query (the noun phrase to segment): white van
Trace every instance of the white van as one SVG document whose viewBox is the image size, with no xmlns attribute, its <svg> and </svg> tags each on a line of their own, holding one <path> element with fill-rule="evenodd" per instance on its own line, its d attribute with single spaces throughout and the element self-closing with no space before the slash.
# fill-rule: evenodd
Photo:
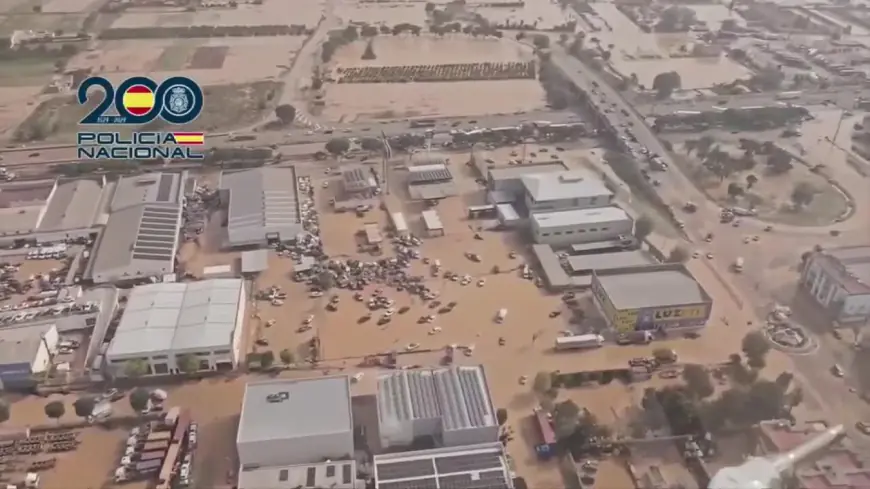
<svg viewBox="0 0 870 489">
<path fill-rule="evenodd" d="M 495 322 L 501 324 L 505 319 L 508 311 L 504 308 L 500 309 L 499 309 L 497 313 L 495 318 Z"/>
<path fill-rule="evenodd" d="M 733 265 L 733 269 L 735 273 L 742 273 L 744 268 L 744 259 L 741 257 L 737 257 Z"/>
</svg>

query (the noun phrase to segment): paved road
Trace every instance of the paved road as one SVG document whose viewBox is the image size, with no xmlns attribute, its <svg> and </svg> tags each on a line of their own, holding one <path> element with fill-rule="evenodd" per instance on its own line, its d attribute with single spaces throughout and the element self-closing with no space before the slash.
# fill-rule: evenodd
<svg viewBox="0 0 870 489">
<path fill-rule="evenodd" d="M 691 200 L 699 205 L 697 217 L 711 223 L 718 222 L 719 208 L 702 194 L 687 177 L 678 171 L 660 142 L 641 117 L 617 91 L 607 85 L 594 71 L 589 69 L 578 60 L 555 48 L 552 59 L 571 81 L 591 95 L 592 103 L 602 111 L 623 138 L 629 128 L 634 134 L 638 142 L 620 139 L 626 150 L 640 154 L 644 146 L 651 152 L 660 154 L 672 170 L 660 173 L 661 191 L 666 200 L 670 197 L 679 201 Z M 800 375 L 806 383 L 806 392 L 818 400 L 822 408 L 837 420 L 847 423 L 856 438 L 863 438 L 853 428 L 854 421 L 867 418 L 868 410 L 845 385 L 832 377 L 827 371 L 839 358 L 827 348 L 822 348 L 815 356 L 794 357 L 793 361 Z M 694 242 L 701 242 L 703 229 L 687 226 L 687 233 Z M 750 308 L 734 312 L 737 317 L 748 318 L 758 325 L 758 318 L 754 318 Z M 737 232 L 744 236 L 747 226 L 762 226 L 762 222 L 748 220 Z M 711 270 L 716 269 L 720 277 L 727 277 L 722 264 L 707 264 Z M 793 227 L 788 230 L 796 233 L 800 231 L 817 232 L 813 229 Z M 787 240 L 781 246 L 790 246 Z"/>
<path fill-rule="evenodd" d="M 380 137 L 381 130 L 388 135 L 396 135 L 410 132 L 423 133 L 426 128 L 411 128 L 409 121 L 386 121 L 379 123 L 338 124 L 331 134 L 316 131 L 292 129 L 286 132 L 245 133 L 255 136 L 254 140 L 238 141 L 232 142 L 229 134 L 222 134 L 206 137 L 206 147 L 223 146 L 253 147 L 275 144 L 280 146 L 301 145 L 308 147 L 312 144 L 320 145 L 312 153 L 323 149 L 323 145 L 329 140 L 336 137 Z M 549 121 L 555 123 L 578 122 L 582 119 L 577 114 L 569 112 L 553 112 L 537 111 L 535 112 L 437 119 L 435 128 L 430 128 L 437 134 L 446 134 L 455 129 L 472 129 L 476 127 L 497 127 L 514 126 L 526 121 Z M 75 145 L 35 146 L 0 149 L 1 164 L 11 167 L 29 164 L 57 164 L 77 161 Z"/>
<path fill-rule="evenodd" d="M 709 111 L 714 109 L 735 108 L 758 106 L 770 106 L 780 104 L 790 104 L 804 106 L 835 105 L 843 109 L 852 110 L 859 98 L 870 99 L 870 89 L 855 87 L 849 87 L 839 91 L 830 90 L 807 92 L 802 92 L 798 98 L 789 100 L 777 100 L 777 93 L 755 93 L 742 95 L 724 96 L 712 98 L 685 100 L 670 100 L 659 103 L 640 105 L 636 107 L 637 111 L 645 115 L 660 115 L 673 113 L 679 111 Z"/>
</svg>

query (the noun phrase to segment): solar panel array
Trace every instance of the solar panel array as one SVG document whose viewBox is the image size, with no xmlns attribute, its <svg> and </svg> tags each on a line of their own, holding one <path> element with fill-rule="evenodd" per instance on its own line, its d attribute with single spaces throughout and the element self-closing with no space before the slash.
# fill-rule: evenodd
<svg viewBox="0 0 870 489">
<path fill-rule="evenodd" d="M 178 228 L 180 208 L 176 205 L 145 206 L 133 248 L 133 259 L 146 260 L 157 260 L 164 261 L 173 258 L 175 246 L 178 238 Z"/>
<path fill-rule="evenodd" d="M 435 382 L 439 391 L 443 393 L 442 397 L 443 424 L 444 430 L 452 430 L 473 427 L 486 426 L 492 423 L 492 414 L 486 397 L 481 388 L 480 371 L 476 369 L 449 369 L 449 370 L 435 372 Z"/>
<path fill-rule="evenodd" d="M 376 462 L 378 489 L 508 489 L 510 485 L 505 472 L 501 455 L 496 452 L 479 452 L 454 455 L 438 456 L 431 458 L 380 463 Z"/>
<path fill-rule="evenodd" d="M 345 189 L 350 191 L 365 190 L 370 189 L 370 182 L 373 177 L 368 169 L 358 168 L 359 167 L 350 169 L 344 171 L 342 176 L 344 181 Z"/>
<path fill-rule="evenodd" d="M 158 187 L 156 199 L 157 202 L 169 202 L 172 195 L 176 174 L 165 173 L 160 176 Z"/>
<path fill-rule="evenodd" d="M 441 168 L 443 169 L 418 171 L 411 171 L 409 179 L 409 183 L 413 185 L 420 184 L 427 184 L 445 182 L 450 182 L 453 178 L 451 172 L 446 168 Z"/>
</svg>

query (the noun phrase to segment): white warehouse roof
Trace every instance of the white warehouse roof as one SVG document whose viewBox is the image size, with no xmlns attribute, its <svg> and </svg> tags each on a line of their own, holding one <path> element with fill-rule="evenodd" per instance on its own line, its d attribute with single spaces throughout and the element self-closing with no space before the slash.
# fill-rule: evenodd
<svg viewBox="0 0 870 489">
<path fill-rule="evenodd" d="M 573 170 L 561 172 L 532 174 L 522 176 L 521 180 L 525 190 L 535 202 L 544 202 L 570 199 L 600 197 L 609 197 L 613 195 L 601 179 L 589 172 Z"/>
<path fill-rule="evenodd" d="M 237 436 L 237 444 L 253 442 L 301 438 L 334 433 L 350 432 L 352 428 L 350 381 L 348 376 L 333 376 L 302 379 L 284 379 L 247 383 L 243 400 Z"/>
<path fill-rule="evenodd" d="M 237 322 L 241 297 L 244 301 L 243 282 L 239 279 L 214 279 L 188 283 L 162 283 L 139 286 L 133 289 L 115 335 L 105 355 L 110 358 L 143 356 L 150 353 L 171 351 L 179 353 L 226 348 L 232 344 L 232 336 L 236 327 L 242 327 Z"/>
<path fill-rule="evenodd" d="M 414 370 L 407 370 L 381 375 L 378 380 L 378 408 L 379 418 L 382 424 L 390 424 L 419 419 L 441 419 L 444 431 L 491 426 L 495 426 L 496 421 L 483 368 L 482 366 L 456 366 L 458 367 Z"/>
<path fill-rule="evenodd" d="M 299 212 L 297 198 L 295 172 L 290 168 L 260 168 L 256 169 L 222 173 L 220 187 L 229 192 L 228 219 L 227 229 L 229 246 L 257 244 L 266 240 L 267 236 L 274 234 L 282 240 L 287 241 L 295 238 L 303 229 L 299 221 Z"/>
<path fill-rule="evenodd" d="M 597 208 L 570 210 L 541 213 L 535 213 L 531 217 L 535 225 L 539 228 L 558 228 L 589 224 L 589 225 L 596 224 L 630 220 L 631 218 L 624 210 L 615 206 Z"/>
<path fill-rule="evenodd" d="M 500 442 L 457 448 L 443 448 L 376 455 L 373 460 L 376 489 L 510 489 L 514 487 L 511 476 L 511 471 Z"/>
</svg>

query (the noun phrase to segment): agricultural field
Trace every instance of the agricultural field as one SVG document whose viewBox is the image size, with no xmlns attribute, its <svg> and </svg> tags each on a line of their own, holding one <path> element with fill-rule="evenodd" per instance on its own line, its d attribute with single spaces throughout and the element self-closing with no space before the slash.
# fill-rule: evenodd
<svg viewBox="0 0 870 489">
<path fill-rule="evenodd" d="M 10 37 L 15 30 L 28 30 L 54 32 L 59 31 L 66 33 L 74 33 L 79 32 L 84 24 L 87 14 L 79 13 L 59 13 L 53 14 L 49 13 L 37 14 L 32 14 L 8 15 L 0 15 L 0 36 Z"/>
<path fill-rule="evenodd" d="M 525 0 L 523 7 L 512 8 L 490 7 L 485 5 L 486 2 L 468 2 L 465 9 L 471 12 L 479 14 L 492 24 L 502 26 L 512 26 L 521 25 L 532 26 L 539 31 L 548 31 L 572 21 L 577 21 L 578 16 L 572 9 L 561 7 L 558 3 L 547 0 Z"/>
<path fill-rule="evenodd" d="M 424 3 L 391 3 L 385 4 L 369 2 L 343 2 L 336 5 L 335 12 L 336 16 L 346 24 L 352 22 L 379 25 L 393 26 L 397 24 L 406 23 L 423 26 L 427 19 Z"/>
<path fill-rule="evenodd" d="M 262 5 L 244 4 L 240 3 L 237 8 L 221 8 L 201 9 L 195 12 L 131 12 L 120 15 L 112 24 L 111 28 L 172 27 L 203 26 L 245 26 L 303 24 L 311 28 L 318 24 L 322 14 L 322 0 L 302 0 L 294 1 L 292 9 L 286 8 L 286 3 L 276 0 L 265 0 Z"/>
<path fill-rule="evenodd" d="M 291 64 L 294 57 L 305 41 L 302 37 L 255 37 L 251 38 L 219 38 L 205 39 L 112 41 L 102 42 L 94 50 L 80 53 L 67 64 L 68 69 L 91 69 L 115 82 L 136 75 L 146 75 L 161 78 L 178 75 L 191 77 L 202 85 L 243 83 L 276 78 Z"/>
<path fill-rule="evenodd" d="M 326 86 L 325 106 L 321 115 L 330 120 L 349 122 L 358 120 L 421 116 L 460 116 L 533 110 L 544 106 L 544 92 L 534 78 L 508 80 L 492 75 L 497 81 L 461 81 L 421 83 L 348 83 L 330 84 Z M 366 60 L 362 59 L 367 43 L 358 41 L 342 47 L 336 53 L 332 61 L 333 79 L 342 79 L 341 70 L 369 67 L 390 67 L 384 74 L 384 78 L 392 78 L 387 72 L 398 67 L 416 67 L 413 71 L 424 72 L 429 69 L 438 70 L 437 65 L 527 62 L 534 58 L 530 48 L 515 43 L 494 39 L 477 39 L 470 37 L 461 37 L 441 39 L 429 36 L 413 37 L 383 37 L 374 38 L 371 46 L 377 58 Z M 470 65 L 465 73 L 475 73 L 477 69 Z M 528 76 L 511 75 L 510 79 Z M 495 69 L 485 68 L 489 74 Z"/>
</svg>

